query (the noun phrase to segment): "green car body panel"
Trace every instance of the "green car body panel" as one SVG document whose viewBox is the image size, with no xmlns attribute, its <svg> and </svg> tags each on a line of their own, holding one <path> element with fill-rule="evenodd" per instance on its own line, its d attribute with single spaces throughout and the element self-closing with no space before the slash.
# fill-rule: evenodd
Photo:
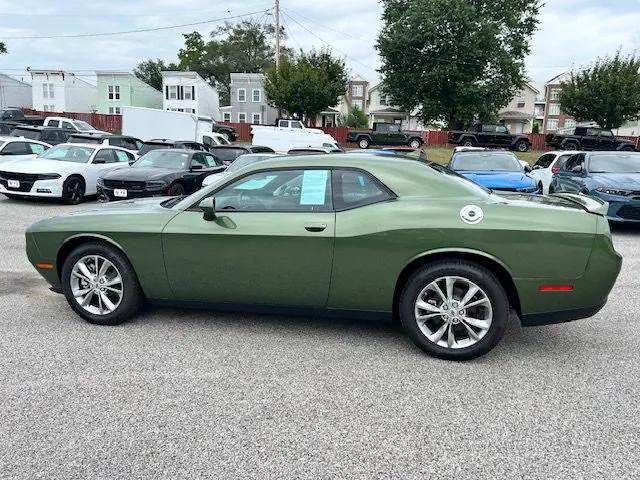
<svg viewBox="0 0 640 480">
<path fill-rule="evenodd" d="M 275 158 L 247 167 L 165 209 L 161 204 L 166 198 L 118 202 L 38 222 L 27 229 L 27 254 L 32 264 L 52 263 L 55 268 L 38 270 L 55 289 L 60 287 L 61 260 L 77 243 L 94 238 L 112 243 L 129 257 L 147 299 L 293 307 L 392 313 L 402 281 L 415 266 L 443 256 L 475 259 L 500 273 L 511 302 L 525 324 L 542 324 L 589 316 L 604 304 L 621 268 L 621 257 L 614 251 L 602 201 L 575 195 L 542 196 L 528 195 L 495 195 L 463 178 L 416 161 L 347 154 Z M 394 199 L 342 211 L 324 212 L 270 212 L 220 211 L 212 221 L 205 220 L 198 202 L 236 179 L 258 171 L 284 168 L 358 169 L 371 173 L 396 195 Z M 463 221 L 459 212 L 468 204 L 482 208 L 483 219 L 474 225 Z M 539 291 L 542 285 L 573 285 L 572 291 Z M 309 232 L 304 227 L 309 224 L 326 224 L 324 231 Z"/>
</svg>

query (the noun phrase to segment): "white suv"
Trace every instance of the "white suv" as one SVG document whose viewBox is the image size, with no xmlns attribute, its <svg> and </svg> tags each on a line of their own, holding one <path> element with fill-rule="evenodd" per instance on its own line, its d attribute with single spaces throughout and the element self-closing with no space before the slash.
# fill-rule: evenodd
<svg viewBox="0 0 640 480">
<path fill-rule="evenodd" d="M 579 151 L 550 151 L 552 152 L 547 152 L 540 156 L 534 165 L 533 170 L 529 175 L 537 181 L 538 185 L 542 185 L 542 190 L 544 194 L 548 194 L 553 175 L 562 167 L 571 156 L 583 152 Z"/>
</svg>

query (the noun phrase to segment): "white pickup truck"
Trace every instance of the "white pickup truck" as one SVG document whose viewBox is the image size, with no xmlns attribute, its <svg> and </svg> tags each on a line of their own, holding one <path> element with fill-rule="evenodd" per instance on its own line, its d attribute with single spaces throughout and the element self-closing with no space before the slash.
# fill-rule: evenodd
<svg viewBox="0 0 640 480">
<path fill-rule="evenodd" d="M 85 121 L 73 119 L 65 117 L 51 116 L 45 118 L 42 126 L 63 128 L 70 131 L 78 133 L 101 134 L 109 134 L 109 132 L 98 130 Z"/>
<path fill-rule="evenodd" d="M 252 126 L 252 144 L 269 147 L 278 153 L 286 153 L 290 150 L 299 148 L 318 147 L 322 147 L 332 149 L 340 149 L 338 143 L 332 136 L 325 133 L 321 129 L 306 128 L 300 120 L 279 119 L 276 126 Z"/>
</svg>

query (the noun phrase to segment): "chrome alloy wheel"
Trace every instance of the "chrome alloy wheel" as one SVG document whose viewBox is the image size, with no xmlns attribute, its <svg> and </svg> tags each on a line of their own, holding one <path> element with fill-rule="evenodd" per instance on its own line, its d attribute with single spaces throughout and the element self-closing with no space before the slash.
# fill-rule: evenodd
<svg viewBox="0 0 640 480">
<path fill-rule="evenodd" d="M 437 279 L 425 287 L 418 296 L 415 305 L 415 319 L 422 333 L 432 342 L 442 347 L 452 349 L 466 348 L 475 344 L 482 339 L 489 330 L 492 322 L 493 314 L 491 302 L 485 292 L 477 285 L 465 278 L 454 276 L 445 276 Z"/>
<path fill-rule="evenodd" d="M 116 310 L 122 300 L 123 294 L 123 286 L 121 274 L 112 262 L 99 255 L 88 255 L 78 260 L 73 267 L 70 278 L 70 284 L 73 295 L 80 306 L 89 313 L 96 315 L 107 315 Z"/>
</svg>

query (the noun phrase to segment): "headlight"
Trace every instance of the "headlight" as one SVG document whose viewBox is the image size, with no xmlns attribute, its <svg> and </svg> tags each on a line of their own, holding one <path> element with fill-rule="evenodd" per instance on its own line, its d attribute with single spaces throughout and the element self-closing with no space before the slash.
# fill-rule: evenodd
<svg viewBox="0 0 640 480">
<path fill-rule="evenodd" d="M 151 190 L 157 190 L 165 188 L 168 184 L 164 181 L 149 181 L 145 183 L 145 188 Z"/>
<path fill-rule="evenodd" d="M 530 187 L 519 189 L 519 192 L 526 193 L 534 193 L 538 191 L 539 190 L 537 186 L 532 186 L 534 187 Z"/>
<path fill-rule="evenodd" d="M 38 180 L 48 180 L 61 178 L 61 176 L 62 175 L 53 173 L 54 174 L 41 174 L 38 176 Z"/>
<path fill-rule="evenodd" d="M 622 189 L 618 189 L 603 187 L 597 187 L 596 190 L 597 192 L 604 193 L 610 195 L 627 196 L 634 192 L 631 190 Z"/>
<path fill-rule="evenodd" d="M 104 186 L 104 179 L 102 177 L 98 177 L 97 181 L 97 185 L 102 186 Z"/>
</svg>

